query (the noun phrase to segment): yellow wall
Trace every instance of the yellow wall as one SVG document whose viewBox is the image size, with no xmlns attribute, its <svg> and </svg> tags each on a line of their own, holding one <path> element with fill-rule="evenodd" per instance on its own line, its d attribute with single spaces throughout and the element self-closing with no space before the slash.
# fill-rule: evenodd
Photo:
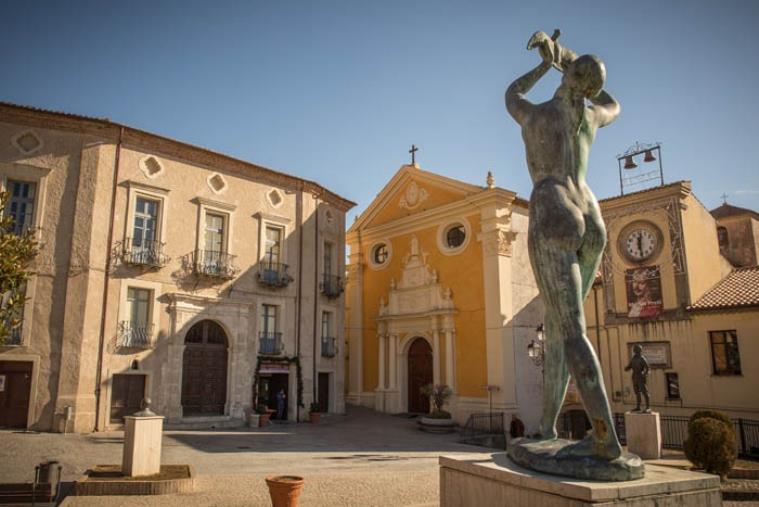
<svg viewBox="0 0 759 507">
<path fill-rule="evenodd" d="M 373 391 L 378 385 L 378 347 L 376 318 L 378 314 L 380 296 L 386 299 L 392 278 L 400 280 L 403 258 L 409 251 L 412 234 L 416 236 L 422 251 L 428 253 L 427 262 L 431 268 L 437 270 L 441 285 L 452 289 L 454 303 L 458 312 L 454 319 L 456 331 L 457 390 L 460 396 L 483 397 L 482 385 L 487 383 L 485 328 L 485 309 L 483 279 L 482 250 L 481 245 L 475 238 L 471 238 L 466 248 L 458 255 L 448 256 L 440 252 L 436 238 L 438 225 L 418 231 L 386 237 L 392 242 L 393 255 L 387 268 L 375 270 L 363 265 L 363 391 Z M 480 218 L 477 214 L 467 216 L 472 231 L 480 230 Z M 445 373 L 445 353 L 441 350 L 441 376 Z M 371 244 L 363 244 L 363 254 L 368 257 Z"/>
<path fill-rule="evenodd" d="M 691 304 L 696 301 L 709 289 L 721 279 L 720 256 L 716 228 L 716 223 L 707 209 L 691 194 L 685 198 L 686 209 L 682 212 L 682 216 L 690 292 Z"/>
</svg>

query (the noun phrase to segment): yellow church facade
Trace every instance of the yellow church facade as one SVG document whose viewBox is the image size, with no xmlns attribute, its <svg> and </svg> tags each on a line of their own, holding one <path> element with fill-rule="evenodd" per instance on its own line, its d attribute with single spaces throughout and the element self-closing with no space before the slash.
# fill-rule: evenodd
<svg viewBox="0 0 759 507">
<path fill-rule="evenodd" d="M 430 400 L 419 391 L 427 384 L 447 384 L 454 393 L 446 407 L 462 425 L 470 414 L 492 410 L 516 414 L 529 424 L 538 421 L 540 410 L 541 370 L 527 359 L 527 346 L 542 318 L 542 308 L 527 256 L 527 203 L 511 191 L 495 187 L 491 176 L 485 186 L 472 185 L 420 169 L 417 165 L 403 165 L 347 232 L 346 243 L 350 251 L 346 292 L 347 390 L 346 401 L 390 413 L 428 413 Z"/>
</svg>

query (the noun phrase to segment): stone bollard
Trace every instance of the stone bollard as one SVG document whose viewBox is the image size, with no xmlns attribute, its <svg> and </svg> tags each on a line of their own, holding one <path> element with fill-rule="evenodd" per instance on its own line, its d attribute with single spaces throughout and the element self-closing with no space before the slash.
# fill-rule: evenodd
<svg viewBox="0 0 759 507">
<path fill-rule="evenodd" d="M 122 473 L 126 476 L 144 476 L 157 474 L 160 472 L 163 417 L 152 412 L 149 407 L 151 401 L 147 398 L 142 401 L 143 410 L 131 416 L 125 416 L 125 434 L 122 464 Z"/>
<path fill-rule="evenodd" d="M 662 438 L 661 433 L 660 414 L 656 412 L 625 412 L 625 429 L 628 451 L 639 456 L 643 459 L 659 459 L 661 456 Z"/>
</svg>

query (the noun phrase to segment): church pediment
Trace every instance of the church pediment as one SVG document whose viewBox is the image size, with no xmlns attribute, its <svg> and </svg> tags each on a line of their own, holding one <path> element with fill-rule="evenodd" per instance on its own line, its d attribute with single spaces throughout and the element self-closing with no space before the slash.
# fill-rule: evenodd
<svg viewBox="0 0 759 507">
<path fill-rule="evenodd" d="M 365 229 L 384 224 L 394 220 L 456 202 L 468 196 L 481 192 L 484 188 L 442 176 L 408 165 L 404 165 L 399 170 L 367 208 L 349 230 Z"/>
</svg>

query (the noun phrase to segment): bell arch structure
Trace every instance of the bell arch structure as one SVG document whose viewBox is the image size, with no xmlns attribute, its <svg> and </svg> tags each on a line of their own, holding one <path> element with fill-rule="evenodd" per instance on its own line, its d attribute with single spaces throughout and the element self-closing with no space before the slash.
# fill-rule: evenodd
<svg viewBox="0 0 759 507">
<path fill-rule="evenodd" d="M 432 351 L 432 384 L 446 384 L 455 392 L 449 404 L 455 404 L 456 383 L 455 346 L 456 332 L 454 318 L 456 311 L 450 288 L 444 288 L 438 278 L 438 273 L 427 264 L 427 253 L 421 251 L 417 238 L 412 236 L 410 250 L 404 258 L 400 281 L 391 280 L 387 299 L 381 298 L 377 322 L 379 348 L 378 363 L 378 386 L 375 391 L 375 409 L 383 412 L 398 413 L 409 411 L 409 350 L 415 340 L 422 338 L 428 343 Z"/>
</svg>

